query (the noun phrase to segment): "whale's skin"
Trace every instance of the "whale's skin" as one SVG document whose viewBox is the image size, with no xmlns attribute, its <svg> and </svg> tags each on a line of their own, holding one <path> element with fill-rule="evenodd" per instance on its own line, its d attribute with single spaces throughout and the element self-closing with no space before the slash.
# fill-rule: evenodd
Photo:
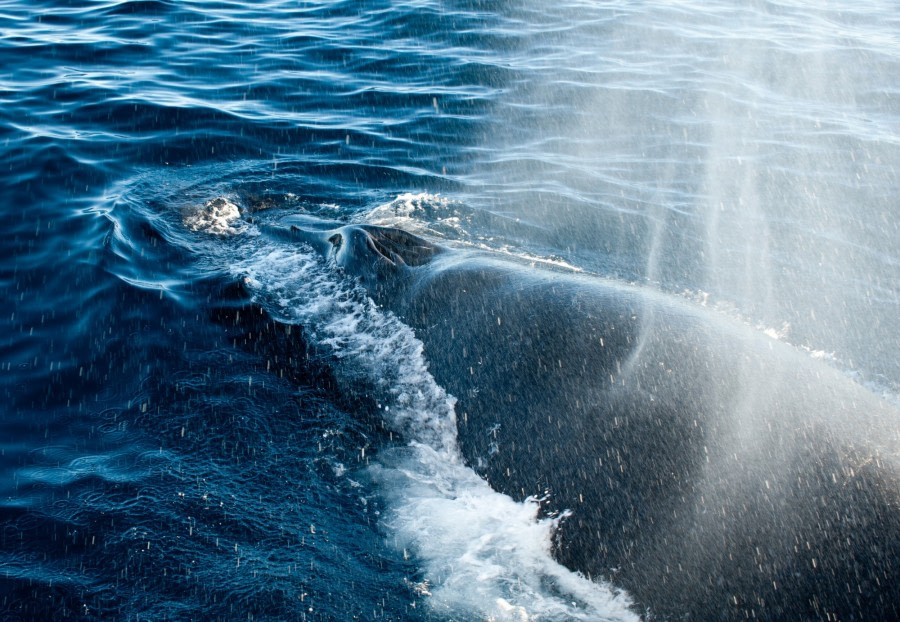
<svg viewBox="0 0 900 622">
<path fill-rule="evenodd" d="M 465 459 L 498 490 L 515 498 L 540 497 L 546 513 L 569 512 L 558 529 L 554 555 L 567 566 L 626 588 L 648 619 L 900 620 L 900 414 L 897 409 L 818 360 L 712 311 L 656 291 L 480 251 L 449 249 L 398 229 L 359 225 L 312 228 L 305 222 L 279 234 L 313 245 L 365 286 L 374 300 L 416 330 L 434 379 L 456 397 L 459 440 Z"/>
</svg>

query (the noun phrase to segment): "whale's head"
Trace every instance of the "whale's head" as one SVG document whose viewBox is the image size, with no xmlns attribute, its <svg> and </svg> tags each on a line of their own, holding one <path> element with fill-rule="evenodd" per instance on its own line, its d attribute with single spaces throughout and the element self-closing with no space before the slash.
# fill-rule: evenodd
<svg viewBox="0 0 900 622">
<path fill-rule="evenodd" d="M 425 265 L 444 249 L 425 239 L 398 228 L 369 225 L 346 225 L 334 227 L 334 223 L 322 223 L 305 222 L 290 225 L 288 235 L 295 240 L 305 242 L 327 257 L 334 259 L 335 263 L 347 275 L 357 278 L 373 297 L 402 285 L 411 275 L 414 269 Z M 283 233 L 288 230 L 279 228 Z"/>
</svg>

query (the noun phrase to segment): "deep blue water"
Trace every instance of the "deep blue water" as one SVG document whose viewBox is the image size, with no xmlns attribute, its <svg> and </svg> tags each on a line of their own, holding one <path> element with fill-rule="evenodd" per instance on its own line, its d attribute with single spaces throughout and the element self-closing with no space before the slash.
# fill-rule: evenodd
<svg viewBox="0 0 900 622">
<path fill-rule="evenodd" d="M 440 422 L 453 402 L 428 376 L 413 337 L 305 253 L 258 237 L 253 221 L 303 213 L 341 220 L 397 224 L 447 241 L 568 264 L 589 273 L 658 288 L 779 336 L 896 403 L 900 385 L 900 38 L 900 16 L 893 2 L 706 2 L 370 1 L 362 2 L 0 1 L 0 141 L 3 212 L 0 465 L 0 609 L 3 619 L 231 619 L 390 620 L 627 618 L 608 591 L 553 567 L 546 554 L 551 524 L 534 519 L 534 509 L 480 489 L 477 476 L 433 462 L 433 479 L 403 471 L 407 443 L 452 433 Z M 231 235 L 214 235 L 190 219 L 221 196 L 242 210 Z M 414 505 L 411 490 L 434 485 L 476 490 L 468 506 Z M 471 551 L 466 543 L 506 538 L 516 547 Z"/>
</svg>

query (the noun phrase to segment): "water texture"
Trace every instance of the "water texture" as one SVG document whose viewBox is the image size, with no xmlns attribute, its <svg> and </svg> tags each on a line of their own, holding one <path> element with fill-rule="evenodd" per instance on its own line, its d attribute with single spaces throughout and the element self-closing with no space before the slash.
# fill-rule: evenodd
<svg viewBox="0 0 900 622">
<path fill-rule="evenodd" d="M 810 352 L 896 404 L 900 393 L 900 179 L 900 16 L 894 2 L 564 2 L 448 0 L 288 2 L 0 1 L 0 207 L 3 211 L 0 323 L 0 619 L 284 619 L 317 620 L 633 619 L 626 594 L 557 566 L 548 553 L 557 517 L 539 517 L 537 502 L 517 503 L 492 491 L 461 459 L 455 446 L 454 397 L 434 382 L 411 332 L 306 249 L 267 241 L 255 223 L 301 213 L 342 221 L 396 224 L 449 242 L 557 264 L 682 296 Z M 216 198 L 228 199 L 240 216 L 216 232 L 198 220 Z"/>
</svg>

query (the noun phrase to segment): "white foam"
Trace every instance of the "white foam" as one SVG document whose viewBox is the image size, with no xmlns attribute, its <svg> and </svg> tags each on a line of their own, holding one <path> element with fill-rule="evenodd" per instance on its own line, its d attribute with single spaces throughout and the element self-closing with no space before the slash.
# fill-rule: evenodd
<svg viewBox="0 0 900 622">
<path fill-rule="evenodd" d="M 256 239 L 257 248 L 245 259 L 234 263 L 232 269 L 255 290 L 260 301 L 285 320 L 302 324 L 318 344 L 329 347 L 335 356 L 348 362 L 341 370 L 345 382 L 353 382 L 361 377 L 377 386 L 384 401 L 384 416 L 393 428 L 411 438 L 443 451 L 450 457 L 457 456 L 454 406 L 455 400 L 434 382 L 427 370 L 422 353 L 422 346 L 411 330 L 392 315 L 380 311 L 361 289 L 341 279 L 335 267 L 302 248 L 269 247 L 261 240 Z"/>
<path fill-rule="evenodd" d="M 361 289 L 343 279 L 334 266 L 302 246 L 285 246 L 248 234 L 242 257 L 234 258 L 230 265 L 236 276 L 245 277 L 259 302 L 286 321 L 300 323 L 317 345 L 329 347 L 338 359 L 337 380 L 351 384 L 361 380 L 373 385 L 387 424 L 411 443 L 407 447 L 382 453 L 368 471 L 386 505 L 381 525 L 390 541 L 420 565 L 422 575 L 409 585 L 437 612 L 486 620 L 637 620 L 626 594 L 572 572 L 555 562 L 550 555 L 552 534 L 557 520 L 538 518 L 539 505 L 533 500 L 519 503 L 495 491 L 464 464 L 457 446 L 454 400 L 434 380 L 427 368 L 419 339 L 393 315 L 376 307 Z"/>
<path fill-rule="evenodd" d="M 629 610 L 630 601 L 627 595 L 573 573 L 553 560 L 549 553 L 554 529 L 558 519 L 538 519 L 538 502 L 530 499 L 520 503 L 495 491 L 473 471 L 457 461 L 449 461 L 429 447 L 413 444 L 407 448 L 388 452 L 370 469 L 388 501 L 388 509 L 383 524 L 397 548 L 414 557 L 422 565 L 433 609 L 451 614 L 464 614 L 484 620 L 638 620 L 637 616 Z"/>
<path fill-rule="evenodd" d="M 402 193 L 391 201 L 375 207 L 360 215 L 359 221 L 382 226 L 399 227 L 412 233 L 423 234 L 457 240 L 467 239 L 470 235 L 461 216 L 462 204 L 437 194 L 425 193 Z"/>
<path fill-rule="evenodd" d="M 414 219 L 418 216 L 430 211 L 441 210 L 446 210 L 453 204 L 451 200 L 438 194 L 426 193 L 409 193 L 401 193 L 393 200 L 370 210 L 366 215 L 367 221 L 375 221 L 383 219 L 393 221 L 385 224 L 393 224 L 395 219 Z"/>
<path fill-rule="evenodd" d="M 236 235 L 244 230 L 245 226 L 241 218 L 240 210 L 236 204 L 227 198 L 223 197 L 218 197 L 207 202 L 203 205 L 195 205 L 184 208 L 182 212 L 183 223 L 189 229 L 196 232 L 200 231 L 210 234 L 220 236 Z"/>
</svg>

